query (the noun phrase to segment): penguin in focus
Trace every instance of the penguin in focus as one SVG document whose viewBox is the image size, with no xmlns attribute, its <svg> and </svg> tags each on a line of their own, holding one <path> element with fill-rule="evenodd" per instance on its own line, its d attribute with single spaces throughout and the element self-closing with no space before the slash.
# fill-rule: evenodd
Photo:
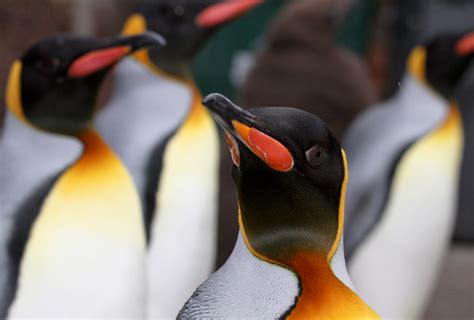
<svg viewBox="0 0 474 320">
<path fill-rule="evenodd" d="M 348 186 L 346 231 L 345 238 L 347 242 L 346 253 L 349 258 L 349 272 L 360 295 L 378 310 L 384 318 L 421 318 L 426 306 L 451 239 L 456 216 L 460 170 L 464 141 L 462 121 L 455 97 L 456 90 L 471 62 L 474 54 L 474 37 L 472 33 L 442 34 L 413 49 L 407 64 L 407 71 L 397 96 L 359 116 L 347 131 L 343 144 L 347 152 L 351 177 Z"/>
<path fill-rule="evenodd" d="M 274 19 L 265 37 L 265 42 L 257 56 L 254 65 L 247 76 L 240 93 L 240 102 L 247 107 L 267 105 L 281 105 L 296 106 L 319 116 L 329 127 L 338 140 L 353 118 L 369 106 L 374 104 L 377 98 L 366 67 L 362 61 L 348 50 L 337 45 L 336 36 L 351 7 L 354 2 L 343 0 L 300 0 L 289 2 Z M 233 190 L 233 183 L 227 172 L 231 162 L 226 153 L 221 159 L 219 215 L 233 216 L 237 202 Z M 224 262 L 221 257 L 228 258 L 219 253 L 220 263 Z M 228 152 L 223 147 L 221 153 Z M 235 238 L 231 238 L 231 243 L 235 243 Z M 337 76 L 344 73 L 345 77 Z"/>
<path fill-rule="evenodd" d="M 147 284 L 147 316 L 152 318 L 175 317 L 179 310 L 192 293 L 214 270 L 217 245 L 217 202 L 220 144 L 217 129 L 210 114 L 201 104 L 202 97 L 192 77 L 190 66 L 193 58 L 206 41 L 218 28 L 240 16 L 262 2 L 261 0 L 214 0 L 204 1 L 182 0 L 145 0 L 139 12 L 133 15 L 126 21 L 123 33 L 129 35 L 150 30 L 162 34 L 167 40 L 167 46 L 158 50 L 153 49 L 142 51 L 119 65 L 117 76 L 118 85 L 110 103 L 98 117 L 98 129 L 130 170 L 139 189 L 145 212 L 145 222 L 148 233 Z M 129 108 L 129 101 L 133 101 L 134 109 Z"/>
<path fill-rule="evenodd" d="M 210 94 L 203 102 L 212 113 L 217 123 L 225 130 L 233 161 L 232 174 L 238 193 L 240 233 L 234 251 L 226 263 L 195 291 L 178 315 L 178 319 L 220 318 L 293 319 L 375 319 L 379 316 L 354 293 L 346 268 L 343 251 L 344 197 L 348 174 L 344 152 L 330 130 L 318 117 L 298 109 L 278 107 L 256 108 L 245 110 L 237 106 L 219 94 Z"/>
<path fill-rule="evenodd" d="M 8 255 L 7 286 L 0 289 L 6 291 L 0 312 L 1 318 L 38 317 L 44 318 L 59 317 L 95 318 L 114 317 L 138 318 L 144 315 L 144 274 L 145 238 L 140 203 L 133 181 L 125 167 L 94 129 L 92 121 L 97 98 L 102 81 L 109 70 L 121 59 L 139 49 L 152 46 L 163 46 L 164 40 L 157 35 L 147 33 L 128 37 L 123 36 L 99 39 L 59 35 L 46 38 L 34 45 L 19 59 L 14 62 L 11 68 L 6 92 L 8 109 L 27 126 L 55 134 L 72 137 L 80 141 L 84 148 L 79 158 L 57 172 L 54 179 L 42 182 L 42 187 L 30 195 L 24 195 L 23 203 L 18 207 L 5 249 Z"/>
</svg>

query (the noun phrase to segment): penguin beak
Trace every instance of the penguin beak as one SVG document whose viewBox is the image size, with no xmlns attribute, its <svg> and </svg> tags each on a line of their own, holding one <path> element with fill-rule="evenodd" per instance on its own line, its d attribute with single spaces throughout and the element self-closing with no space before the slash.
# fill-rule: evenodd
<svg viewBox="0 0 474 320">
<path fill-rule="evenodd" d="M 239 107 L 223 96 L 219 94 L 210 94 L 204 98 L 203 103 L 208 109 L 218 124 L 224 129 L 231 153 L 232 159 L 236 166 L 240 166 L 240 156 L 239 147 L 235 139 L 240 141 L 251 151 L 271 168 L 280 172 L 286 172 L 291 170 L 294 166 L 294 162 L 293 157 L 289 150 L 279 141 L 271 136 L 261 121 L 253 114 Z"/>
<path fill-rule="evenodd" d="M 263 0 L 224 0 L 208 7 L 201 12 L 196 18 L 196 23 L 199 27 L 204 28 L 209 28 L 221 25 L 242 15 L 249 11 L 259 4 L 263 3 Z"/>
<path fill-rule="evenodd" d="M 123 58 L 140 49 L 152 47 L 163 47 L 166 43 L 165 39 L 158 34 L 151 32 L 146 32 L 141 34 L 130 36 L 118 36 L 116 37 L 103 39 L 100 46 L 91 49 L 72 61 L 67 71 L 69 77 L 74 78 L 83 78 L 102 70 L 115 64 Z"/>
<path fill-rule="evenodd" d="M 233 124 L 238 123 L 250 127 L 257 127 L 261 126 L 258 119 L 252 114 L 236 105 L 224 96 L 217 93 L 213 93 L 205 97 L 202 103 L 211 113 L 213 117 L 220 126 L 225 130 L 237 136 L 236 130 Z"/>
<path fill-rule="evenodd" d="M 470 32 L 459 40 L 456 45 L 456 51 L 459 55 L 464 56 L 470 55 L 474 54 L 474 32 Z"/>
</svg>

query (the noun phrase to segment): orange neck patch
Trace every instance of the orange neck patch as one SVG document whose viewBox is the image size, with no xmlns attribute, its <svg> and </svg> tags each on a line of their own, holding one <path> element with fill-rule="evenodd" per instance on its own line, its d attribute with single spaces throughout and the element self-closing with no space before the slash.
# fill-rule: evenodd
<svg viewBox="0 0 474 320">
<path fill-rule="evenodd" d="M 374 311 L 355 293 L 335 276 L 331 268 L 327 257 L 313 253 L 307 253 L 301 252 L 296 254 L 291 258 L 281 262 L 270 259 L 254 250 L 247 237 L 239 205 L 239 225 L 245 243 L 250 252 L 256 257 L 266 262 L 290 269 L 298 275 L 301 287 L 301 293 L 298 298 L 294 308 L 289 315 L 287 319 L 380 319 L 380 316 Z"/>
<path fill-rule="evenodd" d="M 361 299 L 361 298 L 339 280 L 334 274 L 327 260 L 324 256 L 317 256 L 313 254 L 299 253 L 285 263 L 297 273 L 300 279 L 302 290 L 295 307 L 287 319 L 379 319 L 380 317 L 366 304 Z"/>
</svg>

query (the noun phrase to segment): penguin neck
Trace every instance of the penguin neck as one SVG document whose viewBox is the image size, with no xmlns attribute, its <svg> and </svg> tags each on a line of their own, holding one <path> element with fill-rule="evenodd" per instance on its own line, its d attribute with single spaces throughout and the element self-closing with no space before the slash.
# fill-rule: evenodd
<svg viewBox="0 0 474 320">
<path fill-rule="evenodd" d="M 342 238 L 333 257 L 339 259 L 334 265 L 323 253 L 307 252 L 301 251 L 296 253 L 284 261 L 279 262 L 271 260 L 263 256 L 254 250 L 250 244 L 243 228 L 240 213 L 239 216 L 240 231 L 246 247 L 257 259 L 286 268 L 293 272 L 298 278 L 300 291 L 295 304 L 290 308 L 289 319 L 332 318 L 345 318 L 361 317 L 378 318 L 377 314 L 373 311 L 351 290 L 352 284 L 348 275 L 343 255 Z"/>
<path fill-rule="evenodd" d="M 129 184 L 129 174 L 118 157 L 97 132 L 95 129 L 89 129 L 84 131 L 76 136 L 83 145 L 83 151 L 79 158 L 66 172 L 70 175 L 76 176 L 77 180 L 82 182 L 76 185 L 85 188 L 89 185 L 94 183 L 108 185 L 113 181 L 122 183 Z"/>
<path fill-rule="evenodd" d="M 201 104 L 202 96 L 192 76 L 189 64 L 185 63 L 180 63 L 181 75 L 178 76 L 161 68 L 152 61 L 147 50 L 138 51 L 134 56 L 134 58 L 155 74 L 171 81 L 176 82 L 189 88 L 192 96 L 189 111 L 185 123 L 196 123 L 205 118 L 210 117 L 209 113 L 205 107 Z"/>
<path fill-rule="evenodd" d="M 403 112 L 407 112 L 415 117 L 424 117 L 426 120 L 426 114 L 433 115 L 446 110 L 449 102 L 446 98 L 433 89 L 425 83 L 421 81 L 410 72 L 406 72 L 400 84 L 400 89 L 396 99 L 400 99 L 399 103 L 393 104 L 393 108 L 397 108 L 397 110 L 404 109 Z M 420 102 L 414 106 L 413 103 L 413 99 L 420 100 Z M 436 116 L 433 121 L 436 123 Z"/>
<path fill-rule="evenodd" d="M 445 119 L 436 131 L 436 132 L 442 136 L 446 133 L 447 134 L 456 130 L 461 129 L 462 132 L 462 127 L 463 125 L 459 107 L 456 101 L 453 100 L 449 105 L 447 113 Z"/>
<path fill-rule="evenodd" d="M 181 62 L 169 62 L 163 63 L 159 65 L 152 60 L 150 56 L 149 51 L 145 50 L 136 52 L 133 56 L 138 62 L 142 64 L 148 69 L 152 72 L 171 81 L 177 82 L 184 85 L 191 87 L 196 87 L 195 83 L 192 76 L 189 63 Z"/>
<path fill-rule="evenodd" d="M 434 93 L 441 98 L 446 101 L 450 101 L 451 97 L 446 95 L 442 93 L 430 84 L 426 77 L 427 70 L 426 69 L 426 50 L 421 47 L 416 47 L 409 56 L 407 63 L 406 70 L 410 78 L 414 79 L 417 84 L 422 87 Z"/>
<path fill-rule="evenodd" d="M 95 129 L 89 129 L 76 136 L 82 143 L 84 147 L 81 157 L 78 160 L 75 165 L 75 167 L 91 166 L 93 167 L 100 164 L 101 161 L 108 159 L 110 155 L 115 156 L 111 150 Z"/>
<path fill-rule="evenodd" d="M 191 73 L 190 62 L 186 61 L 174 61 L 170 59 L 158 59 L 160 58 L 153 59 L 148 52 L 149 60 L 153 65 L 155 65 L 157 69 L 161 70 L 162 73 L 166 73 L 168 77 L 173 77 L 179 80 L 184 80 L 186 83 L 188 80 L 192 82 L 192 77 Z"/>
<path fill-rule="evenodd" d="M 339 198 L 339 205 L 337 215 L 337 230 L 335 235 L 329 236 L 333 241 L 328 251 L 324 252 L 317 249 L 306 249 L 300 248 L 292 250 L 293 252 L 276 261 L 261 254 L 255 250 L 248 239 L 239 205 L 239 226 L 246 246 L 255 257 L 270 263 L 279 265 L 292 271 L 296 274 L 299 280 L 300 293 L 289 315 L 289 319 L 332 318 L 348 319 L 353 318 L 371 318 L 376 319 L 380 317 L 352 290 L 352 284 L 348 275 L 343 253 L 343 238 L 345 198 L 348 176 L 347 162 L 345 152 L 341 149 L 344 167 L 344 178 L 341 186 Z M 259 217 L 258 211 L 252 214 Z"/>
<path fill-rule="evenodd" d="M 290 314 L 288 319 L 301 319 L 319 317 L 336 318 L 347 319 L 353 317 L 364 317 L 377 318 L 377 316 L 349 287 L 336 277 L 329 263 L 324 255 L 316 255 L 313 253 L 307 253 L 301 252 L 294 255 L 287 263 L 290 268 L 296 273 L 300 281 L 301 292 L 294 308 Z"/>
<path fill-rule="evenodd" d="M 126 216 L 136 220 L 136 217 L 141 217 L 141 209 L 138 194 L 132 179 L 128 171 L 119 158 L 96 131 L 95 129 L 89 129 L 84 131 L 76 136 L 83 143 L 83 151 L 78 160 L 63 174 L 55 187 L 62 197 L 75 197 L 74 199 L 82 199 L 71 212 L 87 212 L 93 216 L 101 207 L 103 209 L 102 216 L 110 216 L 111 220 L 118 219 L 119 214 L 122 217 Z M 136 236 L 140 241 L 144 240 L 140 227 L 134 231 L 141 231 Z M 118 198 L 111 200 L 111 196 L 115 194 Z M 121 236 L 114 233 L 114 236 Z M 108 210 L 111 208 L 116 208 L 113 210 Z"/>
</svg>

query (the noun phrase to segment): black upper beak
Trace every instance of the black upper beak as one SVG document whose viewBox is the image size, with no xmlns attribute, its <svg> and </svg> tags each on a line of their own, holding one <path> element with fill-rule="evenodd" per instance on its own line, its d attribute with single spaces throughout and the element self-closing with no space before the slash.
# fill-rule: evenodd
<svg viewBox="0 0 474 320">
<path fill-rule="evenodd" d="M 202 102 L 202 103 L 211 113 L 213 117 L 220 126 L 227 131 L 231 133 L 235 134 L 235 129 L 231 121 L 237 121 L 249 127 L 254 127 L 258 128 L 263 126 L 258 119 L 254 115 L 247 111 L 236 105 L 223 95 L 217 93 L 213 93 L 206 96 Z"/>
<path fill-rule="evenodd" d="M 239 150 L 234 138 L 240 140 L 254 155 L 258 157 L 271 168 L 277 171 L 283 172 L 287 172 L 294 167 L 294 159 L 288 148 L 270 134 L 270 130 L 266 130 L 264 124 L 253 114 L 237 106 L 225 97 L 219 94 L 211 94 L 205 97 L 203 103 L 210 111 L 216 121 L 227 133 L 232 135 L 227 140 L 230 146 L 233 161 L 235 165 L 240 166 L 240 161 Z"/>
<path fill-rule="evenodd" d="M 162 36 L 157 33 L 150 31 L 148 31 L 143 33 L 135 35 L 129 36 L 122 36 L 113 37 L 110 42 L 105 47 L 126 46 L 130 47 L 130 53 L 144 48 L 158 47 L 162 47 L 166 45 L 166 40 Z"/>
</svg>

